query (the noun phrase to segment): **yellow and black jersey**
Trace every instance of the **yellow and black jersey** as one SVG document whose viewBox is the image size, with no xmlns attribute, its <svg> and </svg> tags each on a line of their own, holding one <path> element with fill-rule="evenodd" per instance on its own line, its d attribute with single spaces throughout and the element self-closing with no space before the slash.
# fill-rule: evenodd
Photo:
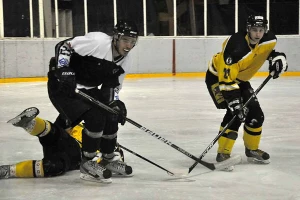
<svg viewBox="0 0 300 200">
<path fill-rule="evenodd" d="M 80 124 L 75 126 L 75 127 L 68 131 L 69 135 L 72 137 L 79 143 L 80 147 L 82 147 L 82 135 L 83 125 L 81 122 Z"/>
<path fill-rule="evenodd" d="M 270 54 L 274 48 L 276 44 L 277 40 L 276 36 L 271 32 L 265 33 L 263 37 L 260 42 L 255 45 L 250 46 L 249 37 L 247 32 L 237 32 L 225 40 L 222 46 L 222 51 L 213 56 L 212 60 L 209 64 L 209 71 L 213 74 L 218 77 L 219 84 L 219 88 L 226 100 L 236 95 L 232 95 L 239 90 L 238 84 L 241 82 L 250 80 L 261 67 L 268 58 Z"/>
</svg>

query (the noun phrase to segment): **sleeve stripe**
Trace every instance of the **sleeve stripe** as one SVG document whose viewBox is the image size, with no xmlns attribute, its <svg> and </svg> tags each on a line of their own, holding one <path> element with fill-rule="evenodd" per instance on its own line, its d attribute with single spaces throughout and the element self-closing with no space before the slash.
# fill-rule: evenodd
<svg viewBox="0 0 300 200">
<path fill-rule="evenodd" d="M 237 83 L 230 85 L 220 84 L 219 87 L 220 91 L 230 91 L 234 90 L 239 89 L 239 87 Z"/>
</svg>

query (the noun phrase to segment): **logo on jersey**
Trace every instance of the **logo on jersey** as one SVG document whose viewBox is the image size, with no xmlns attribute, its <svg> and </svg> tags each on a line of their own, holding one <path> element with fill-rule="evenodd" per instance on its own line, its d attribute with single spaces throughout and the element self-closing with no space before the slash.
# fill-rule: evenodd
<svg viewBox="0 0 300 200">
<path fill-rule="evenodd" d="M 225 63 L 228 65 L 231 65 L 233 61 L 231 57 L 230 56 L 226 59 Z"/>
<path fill-rule="evenodd" d="M 59 64 L 62 66 L 67 66 L 69 63 L 67 59 L 63 58 L 59 60 Z"/>
<path fill-rule="evenodd" d="M 67 76 L 72 76 L 76 74 L 73 72 L 63 72 L 62 75 Z"/>
<path fill-rule="evenodd" d="M 113 69 L 112 73 L 115 74 L 117 74 L 119 70 L 120 69 Z"/>
</svg>

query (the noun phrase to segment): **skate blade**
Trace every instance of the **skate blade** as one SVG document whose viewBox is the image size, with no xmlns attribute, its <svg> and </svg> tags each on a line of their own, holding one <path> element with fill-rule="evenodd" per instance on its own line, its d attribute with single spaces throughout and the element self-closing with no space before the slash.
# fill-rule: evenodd
<svg viewBox="0 0 300 200">
<path fill-rule="evenodd" d="M 111 178 L 105 179 L 95 178 L 87 174 L 81 173 L 80 176 L 81 179 L 92 182 L 97 182 L 101 183 L 108 184 L 112 183 L 112 179 Z"/>
<path fill-rule="evenodd" d="M 270 162 L 269 158 L 268 160 L 259 160 L 255 158 L 251 157 L 247 157 L 247 161 L 250 163 L 257 164 L 269 164 Z"/>
<path fill-rule="evenodd" d="M 33 117 L 33 118 L 37 116 L 39 114 L 39 110 L 37 108 L 33 107 L 29 108 L 28 108 L 25 110 L 20 114 L 12 119 L 11 119 L 8 121 L 6 122 L 11 124 L 13 125 L 17 125 L 17 123 L 19 123 L 22 119 L 25 116 L 29 118 L 29 117 Z"/>
<path fill-rule="evenodd" d="M 230 172 L 230 169 L 232 169 L 231 172 L 234 168 L 234 165 L 236 165 L 240 163 L 241 163 L 242 159 L 243 158 L 239 155 L 235 155 L 221 162 L 215 163 L 214 166 L 215 164 L 215 169 L 218 170 L 225 170 L 227 167 Z"/>
<path fill-rule="evenodd" d="M 131 174 L 127 174 L 129 175 L 125 174 L 117 173 L 112 172 L 112 177 L 125 178 L 133 177 L 135 175 Z"/>
<path fill-rule="evenodd" d="M 220 171 L 230 172 L 234 170 L 234 166 L 230 166 L 223 169 L 220 169 Z"/>
</svg>

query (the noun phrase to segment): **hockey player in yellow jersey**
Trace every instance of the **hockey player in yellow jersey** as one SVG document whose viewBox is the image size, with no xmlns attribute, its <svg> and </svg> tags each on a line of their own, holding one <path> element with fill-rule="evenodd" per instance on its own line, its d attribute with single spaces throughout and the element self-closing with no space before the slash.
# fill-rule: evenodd
<svg viewBox="0 0 300 200">
<path fill-rule="evenodd" d="M 210 94 L 215 104 L 218 109 L 227 109 L 226 113 L 221 123 L 220 132 L 236 114 L 237 117 L 233 124 L 228 128 L 218 141 L 218 147 L 216 161 L 220 162 L 229 158 L 238 135 L 238 130 L 242 123 L 244 123 L 244 127 L 243 137 L 245 148 L 245 153 L 249 162 L 268 164 L 270 156 L 267 152 L 263 151 L 259 147 L 264 119 L 264 114 L 256 97 L 249 103 L 248 107 L 243 109 L 243 104 L 251 97 L 254 92 L 249 81 L 263 65 L 266 60 L 269 60 L 269 70 L 275 80 L 280 74 L 286 71 L 288 67 L 285 54 L 274 50 L 277 40 L 276 36 L 272 32 L 268 31 L 268 22 L 262 15 L 249 15 L 247 22 L 246 31 L 241 31 L 234 34 L 225 40 L 222 46 L 222 51 L 214 55 L 209 65 L 206 75 L 206 83 Z"/>
<path fill-rule="evenodd" d="M 7 122 L 17 127 L 24 128 L 30 135 L 38 137 L 39 141 L 43 148 L 43 159 L 39 160 L 27 160 L 13 164 L 8 164 L 0 166 L 0 178 L 18 178 L 51 177 L 61 175 L 72 170 L 78 170 L 82 159 L 81 150 L 83 124 L 76 125 L 69 133 L 55 124 L 36 116 L 39 114 L 39 110 L 33 106 L 24 110 L 22 113 Z M 118 154 L 123 162 L 124 160 L 124 155 L 122 150 L 117 146 L 114 153 Z"/>
</svg>

